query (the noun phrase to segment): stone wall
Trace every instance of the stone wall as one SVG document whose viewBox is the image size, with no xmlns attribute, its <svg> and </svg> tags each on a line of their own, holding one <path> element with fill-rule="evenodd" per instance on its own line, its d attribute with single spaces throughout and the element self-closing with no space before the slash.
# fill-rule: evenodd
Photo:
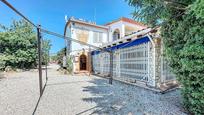
<svg viewBox="0 0 204 115">
<path fill-rule="evenodd" d="M 155 48 L 155 80 L 156 86 L 154 87 L 159 88 L 160 87 L 161 79 L 161 53 L 162 55 L 161 50 L 161 39 L 160 38 L 156 38 L 155 40 L 154 38 Z"/>
</svg>

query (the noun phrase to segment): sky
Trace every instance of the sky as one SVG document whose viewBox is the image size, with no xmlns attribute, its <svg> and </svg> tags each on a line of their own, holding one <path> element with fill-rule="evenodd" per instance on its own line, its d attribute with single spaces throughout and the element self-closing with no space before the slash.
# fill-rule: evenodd
<svg viewBox="0 0 204 115">
<path fill-rule="evenodd" d="M 94 20 L 94 16 L 95 14 L 96 23 L 100 25 L 105 24 L 109 22 L 117 19 L 121 17 L 125 17 L 132 18 L 131 14 L 134 10 L 134 8 L 127 5 L 129 4 L 123 0 L 6 0 L 32 21 L 36 24 L 41 24 L 43 28 L 62 34 L 64 33 L 65 21 L 65 15 L 69 17 L 73 16 L 77 18 L 80 18 L 88 20 Z M 0 24 L 7 26 L 11 24 L 12 20 L 19 20 L 20 18 L 19 16 L 14 13 L 14 12 L 1 2 L 0 3 Z M 44 35 L 44 38 L 52 40 L 51 41 L 52 46 L 51 49 L 50 53 L 55 53 L 65 46 L 64 40 L 63 39 L 48 35 Z"/>
</svg>

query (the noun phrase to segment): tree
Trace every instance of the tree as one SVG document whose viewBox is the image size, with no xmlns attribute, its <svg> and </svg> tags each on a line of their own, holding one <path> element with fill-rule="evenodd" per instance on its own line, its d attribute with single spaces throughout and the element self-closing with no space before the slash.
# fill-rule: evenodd
<svg viewBox="0 0 204 115">
<path fill-rule="evenodd" d="M 0 27 L 1 30 L 0 35 L 0 62 L 1 66 L 0 69 L 5 69 L 5 67 L 10 66 L 13 68 L 22 68 L 22 69 L 35 67 L 36 66 L 37 50 L 36 52 L 37 47 L 37 43 L 36 34 L 33 29 L 33 28 L 30 24 L 23 20 L 17 21 L 14 20 L 10 27 L 6 27 L 2 25 Z"/>
<path fill-rule="evenodd" d="M 58 53 L 57 51 L 57 60 L 58 64 L 62 67 L 63 63 L 63 58 L 66 54 L 66 48 L 62 48 Z"/>
<path fill-rule="evenodd" d="M 42 42 L 42 54 L 43 52 L 42 59 L 42 64 L 45 65 L 43 64 L 48 64 L 49 60 L 49 52 L 51 48 L 52 44 L 51 46 L 51 41 L 47 39 L 44 39 Z"/>
<path fill-rule="evenodd" d="M 182 86 L 182 91 L 183 101 L 184 107 L 194 114 L 199 115 L 204 114 L 204 0 L 127 0 L 130 6 L 135 7 L 135 12 L 132 14 L 135 18 L 140 20 L 152 27 L 161 26 L 161 34 L 164 42 L 166 55 L 167 55 L 170 66 L 177 77 Z"/>
<path fill-rule="evenodd" d="M 66 56 L 66 48 L 62 48 L 58 53 L 57 51 L 57 55 L 53 56 L 52 55 L 52 59 L 58 63 L 61 67 L 62 69 L 63 65 L 63 57 Z M 66 64 L 67 68 L 66 66 L 68 72 L 71 73 L 73 68 L 73 64 L 72 59 L 70 56 L 67 56 L 66 59 Z"/>
</svg>

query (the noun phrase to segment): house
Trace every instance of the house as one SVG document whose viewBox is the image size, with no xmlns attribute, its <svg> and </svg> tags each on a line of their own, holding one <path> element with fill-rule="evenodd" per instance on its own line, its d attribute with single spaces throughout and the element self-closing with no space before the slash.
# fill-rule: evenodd
<svg viewBox="0 0 204 115">
<path fill-rule="evenodd" d="M 159 91 L 163 91 L 178 86 L 174 76 L 170 71 L 168 64 L 165 57 L 163 55 L 163 49 L 162 40 L 158 31 L 154 29 L 149 28 L 145 25 L 141 23 L 127 18 L 123 17 L 119 19 L 108 23 L 104 25 L 98 25 L 94 22 L 86 21 L 81 19 L 71 18 L 67 21 L 65 28 L 65 36 L 67 36 L 104 49 L 103 51 L 79 44 L 72 41 L 66 41 L 67 45 L 67 51 L 73 59 L 73 72 L 76 73 L 85 72 L 97 74 L 103 76 L 110 76 L 110 53 L 104 51 L 109 51 L 113 52 L 113 78 L 121 81 L 135 84 L 147 88 L 152 88 Z"/>
<path fill-rule="evenodd" d="M 64 34 L 66 36 L 95 46 L 101 47 L 105 44 L 110 43 L 114 41 L 116 41 L 124 37 L 133 32 L 146 28 L 146 26 L 140 23 L 130 19 L 123 17 L 119 19 L 106 24 L 107 25 L 97 25 L 95 22 L 87 21 L 83 19 L 76 19 L 78 18 L 71 17 L 66 23 Z M 73 58 L 73 71 L 74 73 L 85 72 L 91 72 L 91 66 L 90 55 L 87 53 L 93 48 L 78 43 L 66 40 L 67 52 L 67 54 L 70 54 Z"/>
</svg>

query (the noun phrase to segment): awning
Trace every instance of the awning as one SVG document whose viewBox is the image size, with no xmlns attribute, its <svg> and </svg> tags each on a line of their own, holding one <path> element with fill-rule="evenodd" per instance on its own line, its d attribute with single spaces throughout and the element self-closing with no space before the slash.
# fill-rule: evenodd
<svg viewBox="0 0 204 115">
<path fill-rule="evenodd" d="M 138 45 L 149 42 L 150 40 L 148 36 L 147 36 L 137 39 L 134 40 L 129 42 L 123 43 L 113 46 L 109 48 L 106 48 L 106 50 L 113 51 L 124 48 L 126 48 Z M 100 53 L 102 51 L 96 50 L 91 52 L 92 55 L 96 55 Z"/>
</svg>

